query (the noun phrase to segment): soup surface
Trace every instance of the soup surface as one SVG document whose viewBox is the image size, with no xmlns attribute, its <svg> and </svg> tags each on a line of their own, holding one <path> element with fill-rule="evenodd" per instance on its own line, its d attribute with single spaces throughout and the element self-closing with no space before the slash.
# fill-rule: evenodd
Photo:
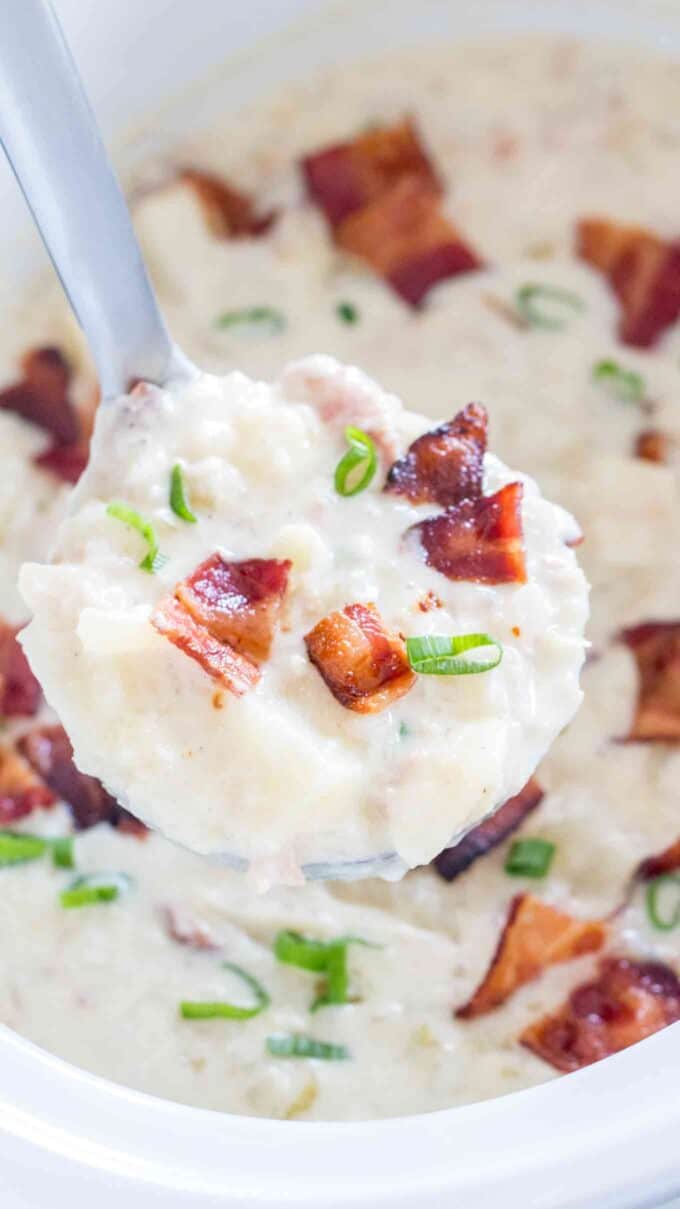
<svg viewBox="0 0 680 1209">
<path fill-rule="evenodd" d="M 13 629 L 28 618 L 15 584 L 21 562 L 44 558 L 83 460 L 97 388 L 81 340 L 55 288 L 45 286 L 3 326 L 0 409 L 0 711 L 5 718 L 0 756 L 0 850 L 1 1020 L 30 1039 L 89 1070 L 158 1095 L 231 1112 L 303 1119 L 366 1118 L 432 1110 L 525 1087 L 605 1056 L 680 1018 L 679 836 L 680 626 L 677 538 L 680 360 L 678 217 L 680 69 L 668 61 L 569 42 L 537 39 L 441 50 L 336 75 L 277 97 L 186 146 L 134 190 L 136 224 L 172 329 L 191 357 L 216 373 L 236 368 L 273 380 L 286 362 L 316 348 L 362 367 L 417 412 L 439 421 L 476 399 L 488 407 L 494 452 L 538 479 L 544 493 L 574 514 L 585 535 L 578 557 L 593 587 L 584 705 L 523 792 L 508 804 L 498 825 L 399 882 L 331 883 L 254 894 L 243 878 L 208 864 L 142 829 L 98 784 L 75 773 L 68 744 L 17 653 Z"/>
</svg>

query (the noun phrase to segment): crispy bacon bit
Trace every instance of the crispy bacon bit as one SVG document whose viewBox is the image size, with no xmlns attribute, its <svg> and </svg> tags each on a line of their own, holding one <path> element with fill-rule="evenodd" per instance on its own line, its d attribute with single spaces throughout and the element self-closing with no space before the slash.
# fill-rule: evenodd
<svg viewBox="0 0 680 1209">
<path fill-rule="evenodd" d="M 77 441 L 79 434 L 78 412 L 69 398 L 70 368 L 59 349 L 50 347 L 31 349 L 21 360 L 22 379 L 0 392 L 0 408 L 12 411 L 51 434 L 57 444 L 67 445 Z"/>
<path fill-rule="evenodd" d="M 205 922 L 197 919 L 173 905 L 168 905 L 162 908 L 162 915 L 166 931 L 170 937 L 178 943 L 195 949 L 206 951 L 217 951 L 224 946 Z"/>
<path fill-rule="evenodd" d="M 430 589 L 418 602 L 418 608 L 423 614 L 443 607 L 443 603 L 440 597 Z"/>
<path fill-rule="evenodd" d="M 666 329 L 680 317 L 680 240 L 666 241 L 642 228 L 617 224 L 603 219 L 584 219 L 578 224 L 577 245 L 579 254 L 606 276 L 621 305 L 620 336 L 624 343 L 640 347 L 651 347 Z"/>
<path fill-rule="evenodd" d="M 494 584 L 526 581 L 526 571 L 521 510 L 523 488 L 521 482 L 507 484 L 492 496 L 464 500 L 440 515 L 427 519 L 412 526 L 410 532 L 418 533 L 427 563 L 450 579 Z"/>
<path fill-rule="evenodd" d="M 41 454 L 35 457 L 34 463 L 41 468 L 52 473 L 66 483 L 74 484 L 78 482 L 89 460 L 89 450 L 87 442 L 78 442 L 68 445 L 62 445 L 54 444 Z"/>
<path fill-rule="evenodd" d="M 42 696 L 40 686 L 32 672 L 22 648 L 16 639 L 21 627 L 13 627 L 0 619 L 0 715 L 5 717 L 32 716 L 38 711 Z"/>
<path fill-rule="evenodd" d="M 645 859 L 638 866 L 634 875 L 636 881 L 650 881 L 662 875 L 680 870 L 680 837 L 675 842 L 661 852 Z"/>
<path fill-rule="evenodd" d="M 371 129 L 352 141 L 338 144 L 302 159 L 302 167 L 309 194 L 325 214 L 331 226 L 335 227 L 351 214 L 388 190 L 406 176 L 421 181 L 432 193 L 437 194 L 440 188 L 434 169 L 420 141 L 413 123 L 407 118 L 391 127 Z"/>
<path fill-rule="evenodd" d="M 432 863 L 438 874 L 447 881 L 452 881 L 467 869 L 472 863 L 502 842 L 517 829 L 528 815 L 537 808 L 544 796 L 544 792 L 536 779 L 532 777 L 518 794 L 507 800 L 500 808 L 465 835 L 456 845 L 441 852 Z"/>
<path fill-rule="evenodd" d="M 457 1009 L 455 1014 L 458 1018 L 471 1019 L 491 1011 L 503 1003 L 521 986 L 535 979 L 550 965 L 561 963 L 600 949 L 606 939 L 606 926 L 602 922 L 578 920 L 530 894 L 518 894 L 512 901 L 507 919 L 488 971 L 468 1002 Z"/>
<path fill-rule="evenodd" d="M 665 433 L 657 429 L 645 429 L 638 433 L 635 442 L 634 450 L 635 456 L 654 463 L 664 463 L 668 461 L 669 447 L 669 438 Z"/>
<path fill-rule="evenodd" d="M 48 807 L 54 804 L 56 798 L 49 788 L 37 777 L 31 767 L 13 748 L 2 746 L 0 750 L 0 825 L 4 826 L 31 813 L 34 809 Z"/>
<path fill-rule="evenodd" d="M 357 603 L 345 607 L 342 612 L 333 612 L 322 620 L 304 637 L 309 657 L 337 701 L 347 709 L 366 714 L 377 713 L 391 705 L 411 689 L 416 677 L 409 664 L 404 641 L 401 635 L 389 631 L 375 605 Z"/>
<path fill-rule="evenodd" d="M 217 238 L 234 238 L 263 235 L 269 230 L 276 217 L 274 210 L 260 216 L 251 197 L 233 187 L 219 177 L 196 169 L 185 169 L 180 176 L 181 181 L 193 189 L 202 207 L 208 227 Z"/>
<path fill-rule="evenodd" d="M 257 559 L 231 562 L 216 553 L 201 564 L 188 578 L 177 585 L 175 595 L 194 620 L 206 629 L 211 637 L 256 661 L 262 661 L 268 657 L 284 597 L 287 590 L 289 573 L 292 564 L 289 560 Z"/>
<path fill-rule="evenodd" d="M 162 598 L 151 617 L 151 622 L 155 629 L 196 662 L 212 677 L 235 695 L 240 696 L 255 686 L 260 678 L 259 668 L 247 657 L 238 653 L 232 647 L 213 638 L 206 627 L 194 619 L 182 602 L 173 597 Z"/>
<path fill-rule="evenodd" d="M 372 265 L 410 305 L 417 306 L 436 281 L 482 267 L 481 263 L 441 211 L 439 182 L 411 121 L 405 120 L 392 127 L 373 130 L 348 143 L 339 144 L 304 159 L 302 165 L 309 194 L 326 215 L 338 245 Z"/>
<path fill-rule="evenodd" d="M 430 187 L 417 178 L 405 177 L 387 191 L 344 219 L 335 232 L 336 242 L 347 251 L 367 261 L 395 290 L 410 305 L 417 306 L 432 286 L 443 279 L 479 269 L 482 263 L 474 252 L 465 244 L 456 229 L 442 213 L 439 200 Z"/>
<path fill-rule="evenodd" d="M 680 1019 L 680 983 L 675 973 L 665 964 L 658 962 L 637 962 L 624 958 L 611 957 L 601 961 L 597 978 L 576 988 L 558 1011 L 547 1015 L 524 1030 L 520 1039 L 524 1046 L 561 1072 L 573 1072 L 620 1051 Z"/>
<path fill-rule="evenodd" d="M 64 729 L 59 725 L 49 725 L 36 729 L 21 737 L 18 744 L 20 752 L 53 793 L 67 804 L 71 811 L 76 827 L 80 830 L 88 829 L 101 822 L 107 822 L 120 830 L 141 835 L 146 834 L 147 828 L 125 809 L 108 793 L 97 779 L 80 772 L 74 763 L 72 746 Z"/>
<path fill-rule="evenodd" d="M 488 417 L 485 407 L 471 402 L 450 421 L 416 439 L 403 457 L 394 462 L 388 473 L 384 491 L 405 496 L 413 504 L 433 503 L 448 507 L 470 498 L 477 498 L 482 494 L 483 462 L 487 444 Z"/>
<path fill-rule="evenodd" d="M 680 622 L 648 622 L 621 631 L 619 637 L 630 649 L 637 663 L 639 682 L 636 710 L 627 741 L 662 741 L 676 743 L 680 742 Z"/>
</svg>

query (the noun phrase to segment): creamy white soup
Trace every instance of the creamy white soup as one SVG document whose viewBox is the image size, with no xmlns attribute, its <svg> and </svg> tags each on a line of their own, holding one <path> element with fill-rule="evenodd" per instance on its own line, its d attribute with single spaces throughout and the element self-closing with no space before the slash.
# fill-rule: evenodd
<svg viewBox="0 0 680 1209">
<path fill-rule="evenodd" d="M 490 824 L 399 882 L 334 882 L 255 893 L 247 881 L 143 830 L 97 782 L 77 775 L 68 743 L 21 660 L 13 628 L 28 619 L 15 586 L 21 562 L 43 560 L 85 457 L 95 383 L 84 350 L 55 288 L 43 288 L 3 330 L 0 465 L 2 758 L 0 762 L 1 1018 L 6 1025 L 84 1068 L 149 1092 L 225 1111 L 301 1119 L 368 1118 L 431 1110 L 512 1091 L 599 1060 L 680 1018 L 679 811 L 680 627 L 677 537 L 680 358 L 680 277 L 677 214 L 680 78 L 677 64 L 622 51 L 537 39 L 448 49 L 343 72 L 275 99 L 178 150 L 162 184 L 136 189 L 135 218 L 172 330 L 194 360 L 220 376 L 237 369 L 269 382 L 312 347 L 363 368 L 412 411 L 440 422 L 474 400 L 486 405 L 494 454 L 537 479 L 544 494 L 574 515 L 584 538 L 577 557 L 593 587 L 583 705 L 530 780 Z M 134 565 L 139 535 L 120 526 L 104 539 Z M 139 764 L 156 759 L 153 735 L 134 739 Z M 186 474 L 187 499 L 198 516 L 202 502 L 193 475 Z M 433 801 L 416 793 L 412 804 L 426 825 Z M 70 406 L 82 416 L 81 432 L 69 431 Z M 124 473 L 111 487 L 123 499 Z M 420 614 L 435 633 L 432 610 Z"/>
</svg>

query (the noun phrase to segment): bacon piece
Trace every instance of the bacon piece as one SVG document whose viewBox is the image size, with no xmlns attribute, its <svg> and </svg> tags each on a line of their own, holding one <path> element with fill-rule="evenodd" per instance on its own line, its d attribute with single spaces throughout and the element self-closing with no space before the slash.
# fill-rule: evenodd
<svg viewBox="0 0 680 1209">
<path fill-rule="evenodd" d="M 0 751 L 0 825 L 4 826 L 31 813 L 34 809 L 48 807 L 54 804 L 56 798 L 49 788 L 36 776 L 32 768 L 11 746 L 1 746 Z"/>
<path fill-rule="evenodd" d="M 607 278 L 621 305 L 620 337 L 624 343 L 640 347 L 651 347 L 666 329 L 680 317 L 680 240 L 666 241 L 642 228 L 617 224 L 604 219 L 588 218 L 579 223 L 577 231 L 577 246 L 580 256 L 602 272 Z"/>
<path fill-rule="evenodd" d="M 73 444 L 65 445 L 54 444 L 41 454 L 34 458 L 35 465 L 53 474 L 64 482 L 71 484 L 77 483 L 89 460 L 89 448 L 87 442 L 79 442 Z"/>
<path fill-rule="evenodd" d="M 401 635 L 389 631 L 375 606 L 356 603 L 345 607 L 342 612 L 333 612 L 319 622 L 305 637 L 308 655 L 333 695 L 343 707 L 359 713 L 370 714 L 382 711 L 404 695 L 414 684 L 416 677 L 409 664 L 405 644 Z"/>
<path fill-rule="evenodd" d="M 220 177 L 200 170 L 187 168 L 180 174 L 180 180 L 193 189 L 201 205 L 209 228 L 218 239 L 235 238 L 262 235 L 269 230 L 276 217 L 276 212 L 272 211 L 262 215 L 258 214 L 253 199 L 248 195 L 234 188 Z"/>
<path fill-rule="evenodd" d="M 409 530 L 419 535 L 427 564 L 451 579 L 493 584 L 526 581 L 526 571 L 521 510 L 523 488 L 520 482 L 507 485 L 491 496 L 464 500 L 441 514 L 418 523 Z"/>
<path fill-rule="evenodd" d="M 336 243 L 347 251 L 369 263 L 409 305 L 418 306 L 430 288 L 443 279 L 482 268 L 480 260 L 441 211 L 439 200 L 430 187 L 417 178 L 406 176 L 387 191 L 344 219 L 335 231 Z"/>
<path fill-rule="evenodd" d="M 657 429 L 645 429 L 638 433 L 635 441 L 634 450 L 635 456 L 651 462 L 663 464 L 668 461 L 669 447 L 669 440 L 668 435 Z"/>
<path fill-rule="evenodd" d="M 0 715 L 7 717 L 32 716 L 38 711 L 42 696 L 40 685 L 31 670 L 27 659 L 17 639 L 21 627 L 14 627 L 0 619 Z"/>
<path fill-rule="evenodd" d="M 173 597 L 162 598 L 152 615 L 151 622 L 155 629 L 196 662 L 213 678 L 237 696 L 242 695 L 257 684 L 260 677 L 259 667 L 246 656 L 238 653 L 232 647 L 213 638 L 206 627 L 193 618 L 182 602 Z"/>
<path fill-rule="evenodd" d="M 331 226 L 335 227 L 351 214 L 385 192 L 405 177 L 416 179 L 435 195 L 441 190 L 433 167 L 420 141 L 413 123 L 407 118 L 390 127 L 371 129 L 353 140 L 335 145 L 302 159 L 302 168 L 309 194 L 325 214 Z"/>
<path fill-rule="evenodd" d="M 147 828 L 119 804 L 97 779 L 79 771 L 74 763 L 72 746 L 64 728 L 57 724 L 40 727 L 22 736 L 18 744 L 20 752 L 53 793 L 68 805 L 78 830 L 90 828 L 101 822 L 106 822 L 121 830 L 141 835 L 146 834 Z"/>
<path fill-rule="evenodd" d="M 562 1007 L 526 1028 L 519 1039 L 524 1046 L 561 1072 L 573 1072 L 620 1051 L 680 1019 L 680 982 L 671 968 L 661 962 L 637 962 L 623 957 L 611 957 L 601 961 L 597 978 L 576 988 Z"/>
<path fill-rule="evenodd" d="M 69 398 L 70 366 L 58 348 L 44 347 L 31 350 L 25 354 L 21 362 L 23 378 L 0 392 L 0 408 L 12 411 L 51 434 L 57 444 L 71 444 L 79 438 L 79 423 L 77 410 Z"/>
<path fill-rule="evenodd" d="M 162 913 L 166 931 L 169 936 L 178 943 L 194 949 L 206 951 L 218 951 L 224 946 L 205 922 L 194 918 L 173 905 L 167 905 L 162 909 Z"/>
<path fill-rule="evenodd" d="M 634 877 L 636 881 L 649 881 L 665 874 L 680 870 L 680 837 L 675 842 L 662 851 L 643 860 L 636 869 Z"/>
<path fill-rule="evenodd" d="M 630 649 L 637 663 L 639 682 L 636 712 L 626 741 L 662 741 L 676 743 L 680 742 L 680 622 L 647 622 L 621 631 L 619 637 Z"/>
<path fill-rule="evenodd" d="M 432 863 L 438 874 L 447 881 L 452 881 L 462 873 L 476 860 L 501 843 L 518 828 L 527 816 L 538 807 L 544 796 L 544 791 L 533 776 L 518 794 L 508 799 L 501 807 L 466 834 L 456 845 L 441 852 Z"/>
<path fill-rule="evenodd" d="M 387 475 L 385 491 L 405 496 L 413 504 L 435 503 L 447 508 L 467 498 L 477 498 L 482 494 L 483 461 L 487 443 L 488 416 L 484 406 L 471 402 L 450 421 L 416 439 L 403 457 L 394 462 Z"/>
<path fill-rule="evenodd" d="M 192 617 L 207 630 L 211 637 L 256 661 L 262 661 L 268 657 L 284 597 L 287 590 L 289 573 L 292 564 L 289 560 L 259 559 L 228 561 L 216 553 L 203 562 L 188 578 L 177 585 L 175 595 Z"/>
<path fill-rule="evenodd" d="M 455 1011 L 456 1017 L 464 1019 L 476 1018 L 500 1006 L 521 986 L 537 978 L 547 966 L 568 961 L 601 948 L 606 938 L 606 926 L 602 922 L 578 920 L 528 893 L 516 895 L 511 903 L 507 919 L 488 971 L 470 999 Z"/>
</svg>

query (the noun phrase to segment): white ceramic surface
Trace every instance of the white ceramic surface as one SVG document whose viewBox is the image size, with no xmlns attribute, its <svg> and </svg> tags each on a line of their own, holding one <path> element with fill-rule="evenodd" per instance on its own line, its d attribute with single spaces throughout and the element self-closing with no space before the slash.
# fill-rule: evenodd
<svg viewBox="0 0 680 1209">
<path fill-rule="evenodd" d="M 76 1070 L 0 1028 L 0 1203 L 3 1209 L 121 1209 L 319 1209 L 492 1209 L 628 1209 L 666 1204 L 680 1192 L 680 1023 L 615 1058 L 574 1075 L 498 1100 L 415 1118 L 356 1124 L 313 1124 L 245 1119 L 186 1108 L 127 1091 Z M 218 77 L 221 100 L 253 97 L 266 86 L 336 62 L 397 46 L 489 31 L 550 29 L 680 50 L 680 0 L 475 0 L 398 0 L 328 5 L 315 0 L 253 0 L 246 6 L 220 0 L 56 0 L 108 138 L 125 129 L 136 118 L 237 52 L 239 57 Z M 44 260 L 8 172 L 0 172 L 3 223 L 0 228 L 0 303 Z M 195 98 L 153 123 L 156 132 L 202 120 L 211 104 Z M 9 21 L 20 0 L 3 0 L 0 23 Z M 255 57 L 246 49 L 265 34 L 265 40 Z M 280 31 L 302 15 L 305 19 L 284 35 Z"/>
</svg>

